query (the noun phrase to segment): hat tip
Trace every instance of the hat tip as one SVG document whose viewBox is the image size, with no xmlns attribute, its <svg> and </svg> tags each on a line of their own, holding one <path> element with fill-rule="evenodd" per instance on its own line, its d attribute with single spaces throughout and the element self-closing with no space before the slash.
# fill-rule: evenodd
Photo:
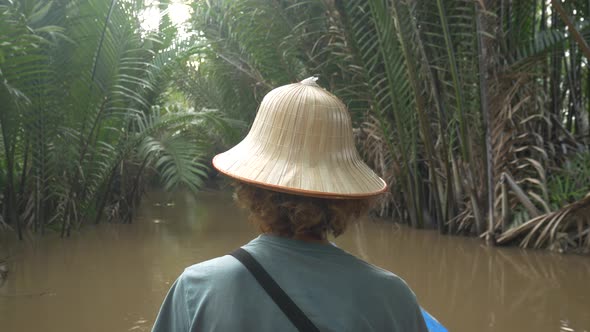
<svg viewBox="0 0 590 332">
<path fill-rule="evenodd" d="M 314 76 L 307 78 L 301 81 L 300 83 L 306 85 L 310 86 L 319 87 L 319 86 L 316 82 L 318 79 L 318 77 Z"/>
</svg>

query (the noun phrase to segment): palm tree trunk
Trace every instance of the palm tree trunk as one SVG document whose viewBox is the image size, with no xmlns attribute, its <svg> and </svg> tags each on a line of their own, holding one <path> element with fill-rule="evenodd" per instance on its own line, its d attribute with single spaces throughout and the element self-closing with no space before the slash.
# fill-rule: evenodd
<svg viewBox="0 0 590 332">
<path fill-rule="evenodd" d="M 478 48 L 479 83 L 480 91 L 480 106 L 485 128 L 485 145 L 486 183 L 488 219 L 486 242 L 493 245 L 494 219 L 494 205 L 495 191 L 494 183 L 492 146 L 491 131 L 491 126 L 489 88 L 490 74 L 492 70 L 492 57 L 489 38 L 485 37 L 484 33 L 489 32 L 490 28 L 489 19 L 484 11 L 492 11 L 489 1 L 482 0 L 482 2 L 474 4 L 475 8 L 475 13 L 476 29 Z M 481 9 L 480 6 L 486 6 Z"/>
<path fill-rule="evenodd" d="M 8 132 L 15 130 L 15 123 L 9 123 L 9 113 L 11 110 L 8 105 L 3 105 L 3 109 L 0 110 L 0 129 L 2 132 L 2 136 L 6 165 L 7 182 L 6 187 L 6 214 L 8 219 L 8 223 L 13 223 L 16 227 L 19 239 L 22 240 L 22 235 L 21 224 L 17 209 L 17 202 L 16 192 L 14 186 L 15 175 L 14 162 L 14 154 L 17 141 L 16 137 L 14 137 L 14 132 Z M 0 97 L 5 96 L 9 98 L 0 98 L 0 100 L 10 101 L 10 97 L 4 86 L 0 85 Z M 13 107 L 12 111 L 16 111 Z"/>
<path fill-rule="evenodd" d="M 5 125 L 6 121 L 2 121 L 3 116 L 0 116 L 0 122 L 4 144 L 7 169 L 7 174 L 6 203 L 7 215 L 9 219 L 8 223 L 14 223 L 17 230 L 19 240 L 23 239 L 20 219 L 18 215 L 16 193 L 14 186 L 14 146 L 15 142 L 11 142 L 8 137 L 7 128 Z"/>
<path fill-rule="evenodd" d="M 440 182 L 434 158 L 435 152 L 433 145 L 434 140 L 431 135 L 431 130 L 426 107 L 426 102 L 423 93 L 423 86 L 419 82 L 418 76 L 419 72 L 415 57 L 412 53 L 408 44 L 414 43 L 411 33 L 408 29 L 412 28 L 414 22 L 407 22 L 408 26 L 405 24 L 400 24 L 400 42 L 407 68 L 408 77 L 412 86 L 414 98 L 416 102 L 416 110 L 420 127 L 420 135 L 424 144 L 426 156 L 432 176 L 433 189 L 431 195 L 434 201 L 434 215 L 437 222 L 437 226 L 442 233 L 444 221 L 440 220 L 443 217 L 439 186 Z M 398 1 L 394 1 L 392 7 L 392 13 L 399 22 L 412 21 L 411 18 L 408 20 L 410 13 L 408 12 L 400 13 L 401 9 Z M 415 175 L 416 183 L 419 178 Z"/>
<path fill-rule="evenodd" d="M 551 54 L 549 86 L 551 99 L 551 109 L 549 110 L 553 116 L 550 121 L 561 121 L 561 105 L 560 82 L 561 54 L 557 47 L 554 48 Z M 548 140 L 553 141 L 557 136 L 557 127 L 555 124 L 549 134 Z M 551 20 L 553 30 L 558 25 L 557 14 L 553 11 Z"/>
</svg>

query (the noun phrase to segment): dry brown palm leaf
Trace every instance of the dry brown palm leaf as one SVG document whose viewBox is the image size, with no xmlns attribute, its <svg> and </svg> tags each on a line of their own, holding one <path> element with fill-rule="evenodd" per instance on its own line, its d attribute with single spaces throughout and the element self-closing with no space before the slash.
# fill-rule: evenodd
<svg viewBox="0 0 590 332">
<path fill-rule="evenodd" d="M 536 135 L 534 129 L 545 122 L 546 118 L 540 110 L 538 102 L 538 89 L 534 82 L 534 78 L 531 74 L 509 72 L 510 76 L 502 75 L 498 81 L 498 94 L 494 96 L 492 114 L 492 124 L 494 188 L 495 201 L 494 208 L 494 213 L 497 217 L 494 224 L 494 231 L 504 233 L 512 218 L 512 211 L 519 205 L 524 206 L 530 216 L 535 217 L 551 211 L 549 207 L 545 166 L 547 154 L 543 146 L 543 140 Z M 538 207 L 543 207 L 543 212 L 538 211 Z"/>
<path fill-rule="evenodd" d="M 471 205 L 469 201 L 465 201 L 462 209 L 460 210 L 461 212 L 451 219 L 446 222 L 447 226 L 454 225 L 455 229 L 455 233 L 468 233 L 472 229 L 474 221 L 474 214 L 473 216 Z"/>
<path fill-rule="evenodd" d="M 391 155 L 391 151 L 387 144 L 383 131 L 377 119 L 373 116 L 369 116 L 366 121 L 362 123 L 360 128 L 355 129 L 355 138 L 361 152 L 366 163 L 371 166 L 376 173 L 385 180 L 389 188 L 396 188 L 397 180 L 401 173 L 401 168 L 396 158 Z M 396 202 L 402 202 L 401 197 L 396 197 L 395 193 L 400 191 L 393 190 L 381 196 L 377 208 L 378 215 L 382 216 L 391 213 L 392 208 L 401 217 L 403 213 L 400 207 Z"/>
<path fill-rule="evenodd" d="M 531 216 L 535 217 L 541 214 L 536 207 L 531 201 L 522 188 L 517 184 L 509 173 L 502 173 L 500 183 L 507 183 L 518 200 L 527 210 Z"/>
<path fill-rule="evenodd" d="M 537 248 L 548 247 L 561 252 L 571 250 L 586 252 L 590 250 L 590 193 L 585 198 L 568 205 L 557 211 L 541 215 L 503 233 L 496 241 L 500 244 L 506 244 L 524 236 L 518 245 L 524 248 L 532 247 Z"/>
</svg>

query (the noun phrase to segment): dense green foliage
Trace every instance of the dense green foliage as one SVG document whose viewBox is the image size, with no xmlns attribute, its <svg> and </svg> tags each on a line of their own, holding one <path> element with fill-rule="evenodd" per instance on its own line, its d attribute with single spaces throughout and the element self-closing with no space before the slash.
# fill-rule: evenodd
<svg viewBox="0 0 590 332">
<path fill-rule="evenodd" d="M 89 218 L 99 220 L 104 211 L 123 211 L 129 220 L 145 173 L 157 170 L 169 189 L 180 182 L 196 189 L 205 174 L 199 157 L 219 149 L 226 136 L 212 129 L 211 121 L 224 128 L 219 113 L 237 123 L 250 122 L 263 95 L 274 87 L 319 74 L 320 84 L 346 101 L 357 129 L 358 147 L 365 158 L 392 188 L 377 212 L 417 227 L 436 227 L 442 232 L 480 235 L 492 242 L 507 243 L 518 239 L 523 246 L 556 246 L 582 250 L 590 248 L 588 178 L 590 94 L 589 1 L 494 0 L 212 0 L 191 2 L 190 37 L 183 43 L 164 14 L 158 32 L 148 33 L 138 27 L 143 1 L 1 0 L 0 4 L 0 56 L 2 149 L 0 153 L 3 215 L 13 225 L 62 225 L 64 229 Z M 180 108 L 171 100 L 182 99 Z M 184 112 L 185 106 L 198 112 Z"/>
<path fill-rule="evenodd" d="M 318 74 L 322 85 L 342 98 L 348 106 L 358 129 L 358 144 L 365 158 L 391 186 L 391 193 L 383 202 L 380 212 L 418 227 L 436 227 L 443 232 L 483 235 L 490 241 L 509 242 L 530 231 L 540 235 L 536 247 L 568 237 L 569 248 L 590 248 L 590 221 L 580 209 L 590 203 L 583 198 L 589 190 L 584 181 L 576 181 L 572 193 L 560 194 L 554 188 L 573 176 L 587 177 L 587 167 L 564 173 L 589 147 L 590 72 L 588 66 L 590 31 L 590 8 L 587 1 L 548 1 L 536 0 L 510 1 L 441 0 L 433 1 L 396 0 L 304 1 L 282 0 L 212 0 L 194 3 L 193 25 L 210 46 L 202 55 L 202 66 L 187 75 L 204 82 L 199 85 L 216 91 L 217 108 L 234 117 L 250 120 L 262 96 L 273 87 Z M 573 198 L 581 203 L 572 207 Z M 559 15 L 556 5 L 566 15 Z"/>
<path fill-rule="evenodd" d="M 103 218 L 130 221 L 139 198 L 143 192 L 145 175 L 159 174 L 166 189 L 181 184 L 196 190 L 207 175 L 206 165 L 201 158 L 210 149 L 211 135 L 222 121 L 214 111 L 191 111 L 166 102 L 166 95 L 174 72 L 194 51 L 193 43 L 176 39 L 176 30 L 164 16 L 158 32 L 143 31 L 140 27 L 140 14 L 144 6 L 142 1 L 67 0 L 57 1 L 1 0 L 0 5 L 0 146 L 0 173 L 2 218 L 0 225 L 11 225 L 20 235 L 23 228 L 30 227 L 42 232 L 45 227 L 58 228 L 63 236 L 83 222 L 98 222 Z"/>
</svg>

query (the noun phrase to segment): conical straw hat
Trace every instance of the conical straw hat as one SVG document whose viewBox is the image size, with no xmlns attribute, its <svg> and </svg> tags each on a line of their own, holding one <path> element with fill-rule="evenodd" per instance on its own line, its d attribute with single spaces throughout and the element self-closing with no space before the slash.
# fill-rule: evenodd
<svg viewBox="0 0 590 332">
<path fill-rule="evenodd" d="M 359 156 L 354 143 L 350 116 L 344 104 L 335 96 L 318 86 L 315 82 L 317 78 L 312 77 L 300 82 L 279 87 L 269 92 L 263 99 L 249 133 L 242 141 L 229 150 L 214 157 L 213 166 L 222 173 L 234 179 L 272 190 L 300 195 L 327 198 L 360 198 L 378 195 L 387 189 L 386 183 L 367 166 Z"/>
</svg>

